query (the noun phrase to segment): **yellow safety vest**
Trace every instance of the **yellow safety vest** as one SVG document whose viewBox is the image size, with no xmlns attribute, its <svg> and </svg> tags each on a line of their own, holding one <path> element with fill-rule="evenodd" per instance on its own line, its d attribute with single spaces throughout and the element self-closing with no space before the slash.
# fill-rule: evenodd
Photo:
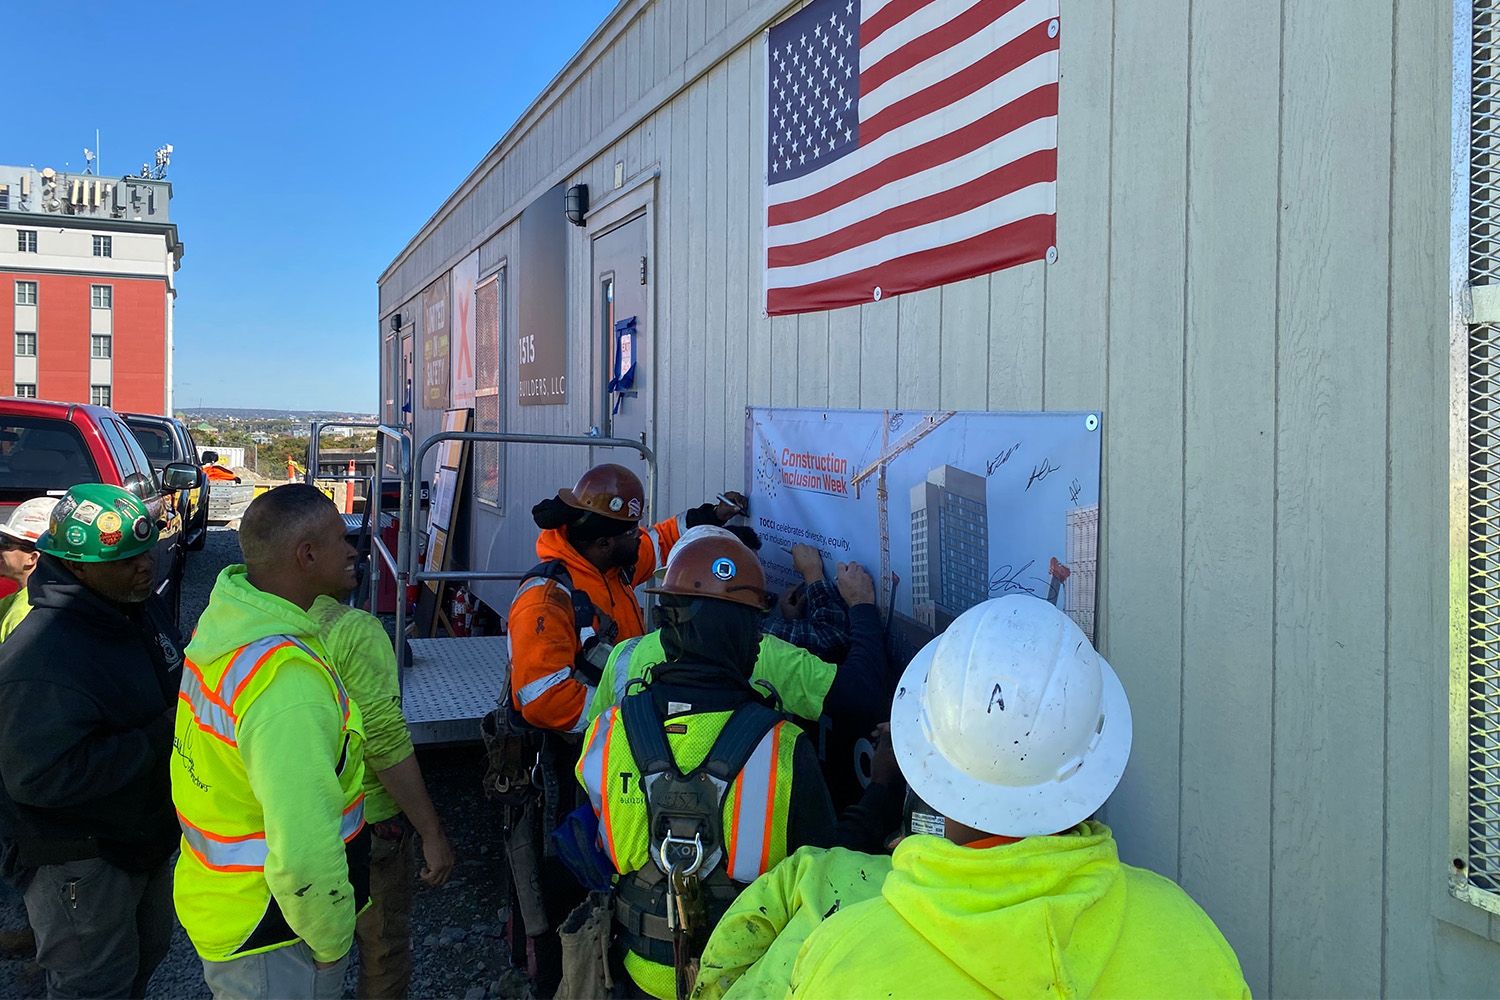
<svg viewBox="0 0 1500 1000">
<path fill-rule="evenodd" d="M 212 960 L 225 960 L 275 948 L 297 940 L 273 906 L 264 871 L 269 852 L 262 809 L 251 788 L 238 746 L 236 726 L 245 710 L 272 681 L 280 665 L 290 659 L 310 659 L 323 669 L 340 709 L 342 756 L 337 770 L 344 796 L 341 834 L 347 845 L 364 828 L 361 757 L 362 722 L 359 710 L 321 653 L 292 636 L 276 635 L 250 643 L 203 667 L 186 659 L 178 700 L 187 708 L 176 716 L 173 797 L 184 838 L 176 875 L 179 917 L 202 955 Z M 362 908 L 368 897 L 367 878 L 364 885 L 356 884 L 356 909 Z M 208 942 L 231 942 L 226 949 Z"/>
<path fill-rule="evenodd" d="M 722 810 L 723 853 L 714 866 L 740 887 L 750 883 L 787 857 L 787 833 L 795 747 L 800 729 L 782 720 L 767 730 L 723 795 Z M 626 875 L 656 866 L 651 857 L 646 791 L 640 780 L 641 771 L 631 750 L 619 706 L 613 706 L 592 724 L 575 772 L 599 818 L 599 840 L 619 874 Z M 703 764 L 733 712 L 672 715 L 665 722 L 666 739 L 678 767 L 686 775 Z M 657 997 L 668 998 L 674 996 L 674 971 L 669 965 L 649 959 L 632 948 L 625 953 L 625 967 L 639 987 Z M 707 863 L 700 875 L 712 874 Z"/>
</svg>

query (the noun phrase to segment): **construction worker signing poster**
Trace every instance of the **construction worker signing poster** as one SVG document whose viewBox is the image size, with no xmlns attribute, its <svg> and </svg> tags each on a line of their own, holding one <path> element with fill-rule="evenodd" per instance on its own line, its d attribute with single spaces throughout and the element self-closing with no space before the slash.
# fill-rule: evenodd
<svg viewBox="0 0 1500 1000">
<path fill-rule="evenodd" d="M 801 542 L 812 546 L 832 562 L 856 560 L 876 575 L 879 602 L 896 650 L 917 650 L 964 611 L 990 598 L 1019 592 L 1049 600 L 1075 620 L 1091 640 L 1094 635 L 1101 431 L 1101 415 L 1093 412 L 1005 412 L 834 410 L 750 407 L 747 413 L 747 478 L 752 524 L 765 542 L 760 554 L 772 588 L 783 589 L 796 583 L 791 547 Z"/>
</svg>

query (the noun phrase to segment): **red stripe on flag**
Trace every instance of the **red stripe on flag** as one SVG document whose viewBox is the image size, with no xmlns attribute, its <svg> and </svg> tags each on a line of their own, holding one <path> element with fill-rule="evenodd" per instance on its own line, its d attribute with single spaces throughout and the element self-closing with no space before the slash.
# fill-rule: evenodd
<svg viewBox="0 0 1500 1000">
<path fill-rule="evenodd" d="M 1033 153 L 1006 164 L 968 183 L 898 205 L 821 237 L 800 243 L 770 247 L 766 256 L 770 268 L 797 266 L 820 260 L 876 240 L 886 235 L 966 213 L 1006 195 L 1035 184 L 1055 181 L 1057 174 L 1057 153 L 1054 148 Z M 774 231 L 768 238 L 775 239 Z"/>
<path fill-rule="evenodd" d="M 859 29 L 860 43 L 861 47 L 872 42 L 887 30 L 893 27 L 916 11 L 930 4 L 936 0 L 893 0 L 880 10 L 861 22 Z"/>
<path fill-rule="evenodd" d="M 770 206 L 768 210 L 768 224 L 774 227 L 814 217 L 896 181 L 969 154 L 1035 120 L 1056 116 L 1058 112 L 1058 85 L 1050 82 L 969 124 L 937 138 L 898 153 L 845 180 L 804 198 Z M 770 188 L 773 198 L 777 187 Z"/>
<path fill-rule="evenodd" d="M 860 74 L 861 93 L 870 93 L 877 87 L 903 72 L 975 35 L 1021 4 L 1025 0 L 982 0 L 971 8 L 906 43 Z"/>
<path fill-rule="evenodd" d="M 898 258 L 863 270 L 798 287 L 768 289 L 767 312 L 772 315 L 828 310 L 872 301 L 874 287 L 881 287 L 883 297 L 957 281 L 1041 259 L 1055 242 L 1056 215 L 1043 215 L 1031 217 L 964 241 Z"/>
<path fill-rule="evenodd" d="M 1058 50 L 1058 38 L 1048 37 L 1048 22 L 1042 22 L 1005 45 L 945 79 L 895 103 L 860 123 L 859 139 L 861 146 L 867 145 L 894 129 L 936 112 L 949 105 L 980 90 L 1046 52 Z M 861 93 L 868 93 L 861 73 Z"/>
</svg>

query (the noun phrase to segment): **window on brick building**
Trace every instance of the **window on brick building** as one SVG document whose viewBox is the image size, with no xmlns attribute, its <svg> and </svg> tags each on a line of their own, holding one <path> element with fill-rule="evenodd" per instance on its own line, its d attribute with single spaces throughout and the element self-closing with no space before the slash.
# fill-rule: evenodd
<svg viewBox="0 0 1500 1000">
<path fill-rule="evenodd" d="M 111 405 L 111 386 L 107 385 L 90 385 L 90 403 L 94 405 L 107 407 Z"/>
<path fill-rule="evenodd" d="M 34 383 L 18 383 L 15 383 L 15 389 L 14 396 L 20 398 L 29 398 L 33 399 L 37 398 L 37 385 Z"/>
<path fill-rule="evenodd" d="M 15 356 L 30 357 L 35 357 L 37 350 L 36 333 L 19 332 L 15 333 Z"/>
<path fill-rule="evenodd" d="M 15 301 L 17 305 L 37 305 L 38 283 L 34 281 L 15 281 Z"/>
<path fill-rule="evenodd" d="M 98 309 L 112 309 L 112 286 L 106 285 L 92 285 L 91 290 L 91 307 Z"/>
<path fill-rule="evenodd" d="M 37 230 L 17 230 L 18 242 L 18 252 L 27 253 L 37 253 Z"/>
<path fill-rule="evenodd" d="M 108 359 L 112 357 L 112 337 L 108 335 L 91 335 L 91 357 L 95 359 Z"/>
<path fill-rule="evenodd" d="M 107 236 L 95 235 L 92 237 L 93 243 L 93 256 L 98 257 L 112 257 L 112 236 Z"/>
</svg>

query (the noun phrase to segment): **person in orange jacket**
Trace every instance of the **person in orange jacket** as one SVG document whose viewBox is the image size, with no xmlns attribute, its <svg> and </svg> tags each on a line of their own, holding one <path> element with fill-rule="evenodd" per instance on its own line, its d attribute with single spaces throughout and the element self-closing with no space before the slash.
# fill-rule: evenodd
<svg viewBox="0 0 1500 1000">
<path fill-rule="evenodd" d="M 645 490 L 638 476 L 618 464 L 603 464 L 586 471 L 575 486 L 537 504 L 531 512 L 541 532 L 535 549 L 542 562 L 527 573 L 512 602 L 508 625 L 513 706 L 532 727 L 577 734 L 586 728 L 593 687 L 614 643 L 645 634 L 648 628 L 634 588 L 650 580 L 684 530 L 702 524 L 723 524 L 748 510 L 748 500 L 741 494 L 727 491 L 717 505 L 707 503 L 644 530 L 638 525 L 645 511 Z"/>
</svg>

